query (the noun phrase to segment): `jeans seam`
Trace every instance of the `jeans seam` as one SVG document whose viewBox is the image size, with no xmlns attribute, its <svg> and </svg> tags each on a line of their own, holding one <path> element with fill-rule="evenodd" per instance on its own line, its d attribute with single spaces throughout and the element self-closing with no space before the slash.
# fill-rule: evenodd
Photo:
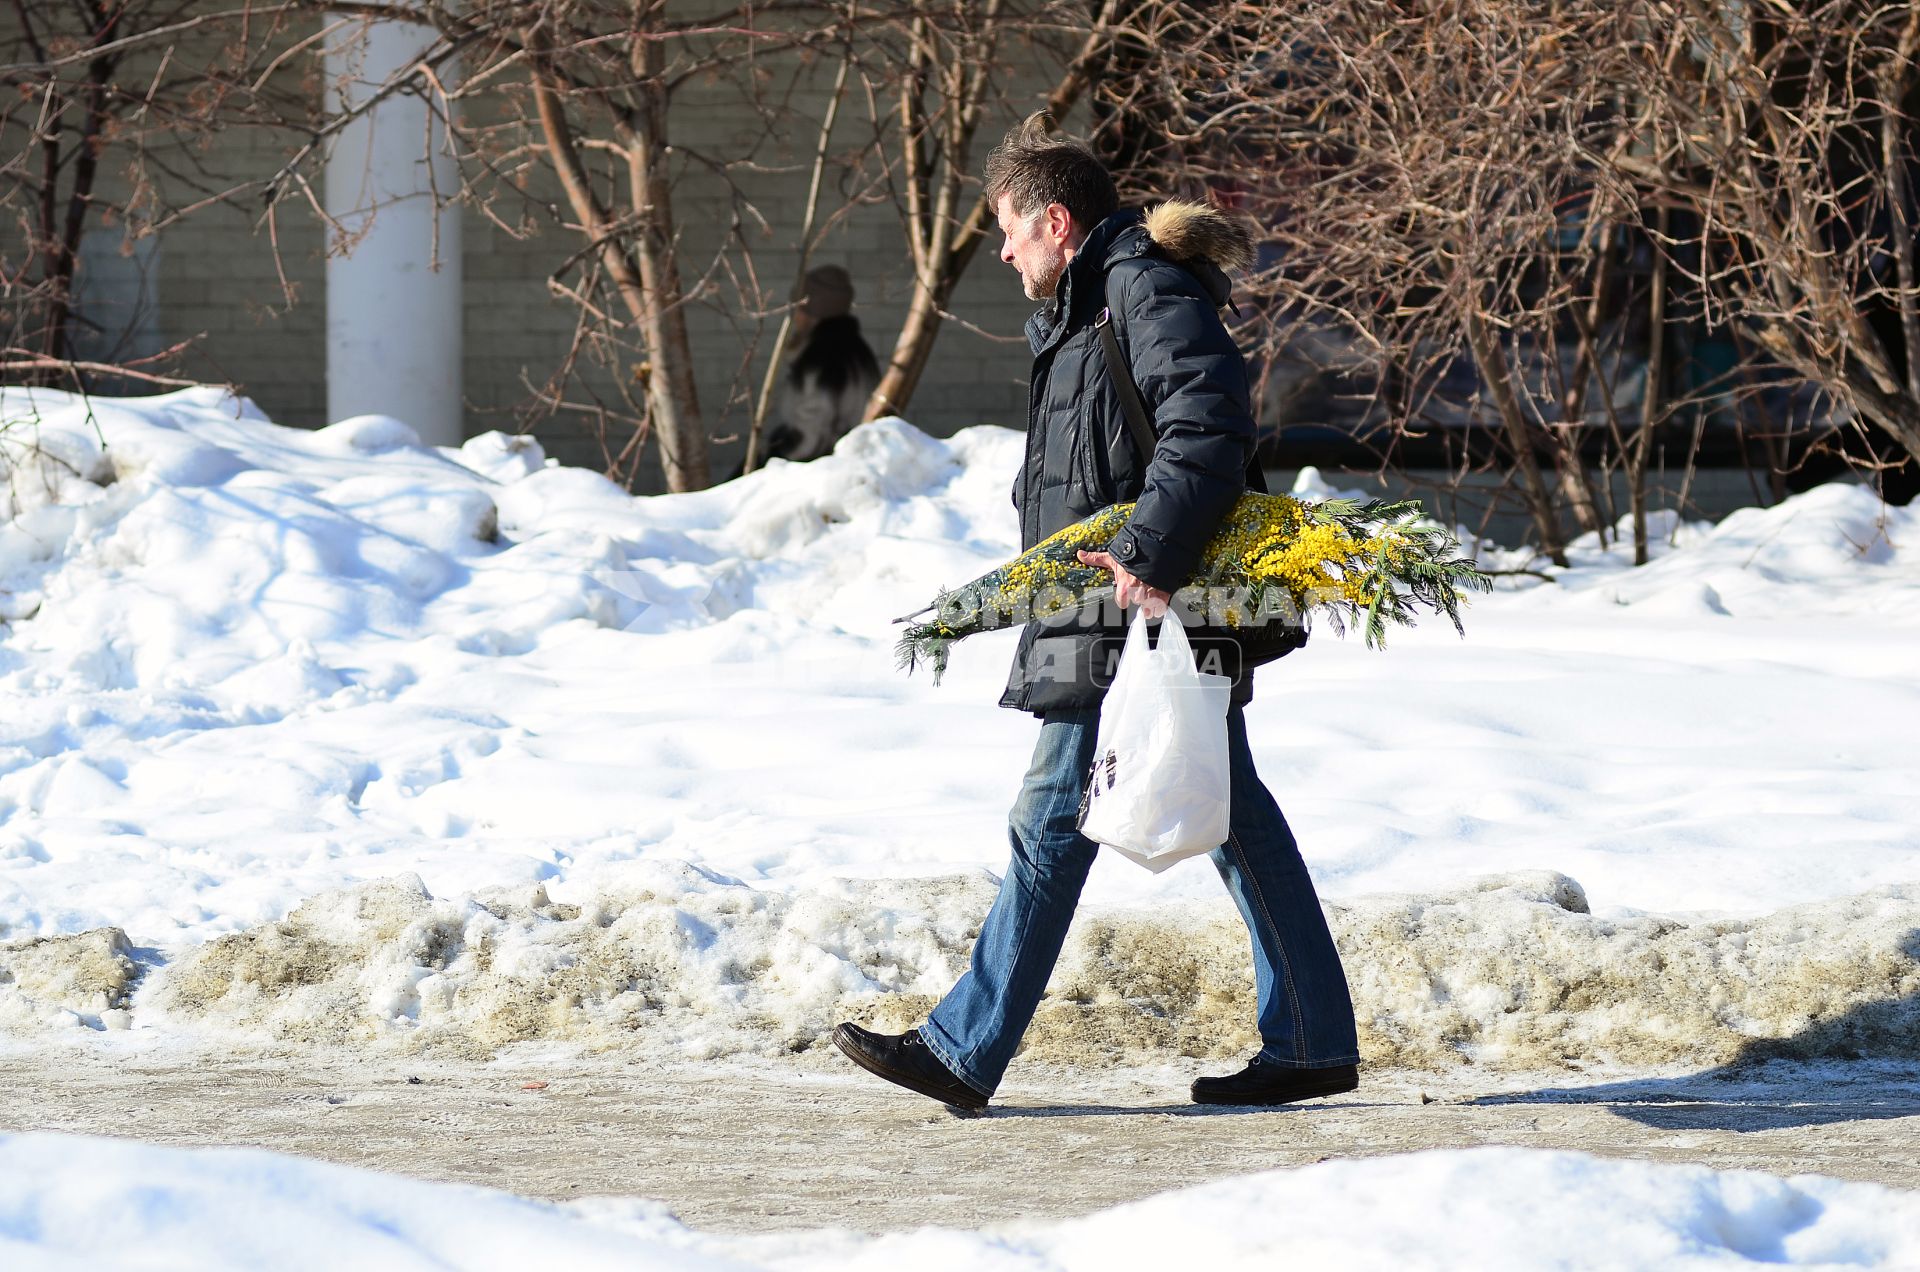
<svg viewBox="0 0 1920 1272">
<path fill-rule="evenodd" d="M 1037 903 L 1037 892 L 1027 878 L 1019 878 L 1018 885 L 1027 897 L 1027 903 L 1022 909 L 1019 926 L 1012 944 L 1014 955 L 1009 961 L 1007 972 L 1007 982 L 1010 987 L 1015 977 L 1015 972 L 1019 965 L 1019 955 L 1024 946 L 1031 927 L 1033 913 Z M 979 1042 L 967 1054 L 967 1061 L 970 1067 L 984 1042 Z M 1017 863 L 1010 863 L 1010 868 L 1016 875 L 1020 874 Z"/>
<path fill-rule="evenodd" d="M 1244 849 L 1233 830 L 1229 829 L 1228 840 L 1238 861 L 1243 876 L 1252 892 L 1262 918 L 1273 934 L 1295 1032 L 1295 1058 L 1302 1062 L 1308 1061 L 1305 1027 L 1298 994 L 1280 927 L 1274 917 L 1248 859 Z"/>
<path fill-rule="evenodd" d="M 1349 1053 L 1342 1056 L 1323 1059 L 1299 1059 L 1269 1056 L 1265 1047 L 1259 1054 L 1276 1067 L 1308 1071 L 1359 1064 L 1360 1058 L 1357 1053 Z"/>
</svg>

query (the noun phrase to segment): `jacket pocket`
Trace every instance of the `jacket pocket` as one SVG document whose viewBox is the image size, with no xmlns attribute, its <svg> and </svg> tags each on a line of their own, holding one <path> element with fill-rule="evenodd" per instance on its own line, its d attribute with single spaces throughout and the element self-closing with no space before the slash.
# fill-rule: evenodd
<svg viewBox="0 0 1920 1272">
<path fill-rule="evenodd" d="M 1105 442 L 1097 425 L 1100 392 L 1098 383 L 1083 386 L 1075 409 L 1073 426 L 1070 434 L 1064 495 L 1068 510 L 1078 518 L 1087 516 L 1114 501 L 1109 496 L 1108 485 L 1102 478 L 1098 449 Z"/>
</svg>

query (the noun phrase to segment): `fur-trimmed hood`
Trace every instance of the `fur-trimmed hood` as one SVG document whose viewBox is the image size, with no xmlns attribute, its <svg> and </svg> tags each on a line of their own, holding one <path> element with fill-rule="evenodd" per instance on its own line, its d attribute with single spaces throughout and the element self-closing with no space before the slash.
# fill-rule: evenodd
<svg viewBox="0 0 1920 1272">
<path fill-rule="evenodd" d="M 1145 257 L 1159 258 L 1192 274 L 1216 306 L 1231 306 L 1229 269 L 1248 269 L 1254 261 L 1254 238 L 1247 222 L 1239 216 L 1195 201 L 1168 198 L 1143 210 L 1137 207 L 1120 209 L 1093 228 L 1074 256 L 1053 297 L 1028 321 L 1027 334 L 1036 357 L 1081 323 L 1090 322 L 1105 304 L 1104 276 L 1124 262 Z"/>
<path fill-rule="evenodd" d="M 1244 270 L 1251 267 L 1255 258 L 1253 238 L 1244 221 L 1209 205 L 1183 200 L 1171 199 L 1147 209 L 1142 226 L 1161 252 L 1168 258 L 1182 264 L 1205 260 L 1224 270 Z"/>
</svg>

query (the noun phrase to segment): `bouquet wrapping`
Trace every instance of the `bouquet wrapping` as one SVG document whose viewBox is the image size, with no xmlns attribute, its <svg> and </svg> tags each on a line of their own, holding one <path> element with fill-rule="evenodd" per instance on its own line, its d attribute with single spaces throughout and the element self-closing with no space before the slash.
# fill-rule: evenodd
<svg viewBox="0 0 1920 1272">
<path fill-rule="evenodd" d="M 1468 590 L 1489 590 L 1491 582 L 1448 531 L 1425 518 L 1419 501 L 1386 502 L 1339 499 L 1304 501 L 1285 495 L 1249 492 L 1241 496 L 1207 546 L 1190 582 L 1173 595 L 1172 608 L 1233 630 L 1273 621 L 1300 623 L 1322 613 L 1341 635 L 1349 622 L 1362 626 L 1368 648 L 1383 648 L 1387 623 L 1413 625 L 1421 608 L 1445 614 L 1463 636 L 1458 609 Z M 1133 514 L 1134 503 L 1103 508 L 962 587 L 939 593 L 933 603 L 896 621 L 908 625 L 896 648 L 899 664 L 910 671 L 927 660 L 938 684 L 953 643 L 975 634 L 1033 622 L 1062 623 L 1110 601 L 1113 595 L 1113 573 L 1078 561 L 1079 550 L 1103 551 Z"/>
</svg>

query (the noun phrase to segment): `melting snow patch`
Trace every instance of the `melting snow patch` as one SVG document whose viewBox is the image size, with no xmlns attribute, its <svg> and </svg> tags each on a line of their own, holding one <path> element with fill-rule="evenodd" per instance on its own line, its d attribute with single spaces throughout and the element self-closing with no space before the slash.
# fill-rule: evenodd
<svg viewBox="0 0 1920 1272">
<path fill-rule="evenodd" d="M 285 1269 L 369 1268 L 517 1272 L 528 1267 L 723 1269 L 967 1268 L 993 1272 L 1109 1272 L 1113 1269 L 1327 1267 L 1370 1269 L 1476 1268 L 1488 1272 L 1662 1268 L 1676 1272 L 1749 1266 L 1893 1269 L 1920 1266 L 1920 1196 L 1875 1185 L 1510 1148 L 1435 1151 L 1367 1160 L 1342 1160 L 1221 1180 L 1067 1220 L 1015 1222 L 976 1232 L 932 1228 L 868 1238 L 845 1230 L 730 1237 L 691 1231 L 655 1202 L 605 1197 L 556 1206 L 477 1187 L 426 1183 L 259 1150 L 188 1150 L 91 1137 L 33 1134 L 0 1138 L 0 1254 L 15 1272 L 76 1268 Z"/>
<path fill-rule="evenodd" d="M 992 880 L 848 882 L 833 894 L 756 889 L 687 870 L 647 869 L 579 904 L 554 903 L 539 884 L 436 900 L 411 876 L 312 897 L 283 920 L 194 946 L 152 977 L 135 1019 L 259 1040 L 369 1042 L 479 1054 L 530 1039 L 646 1047 L 666 1055 L 778 1054 L 819 1045 L 837 1020 L 853 1017 L 898 1030 L 914 1025 L 959 973 L 992 893 Z M 1920 1058 L 1920 887 L 1906 886 L 1737 921 L 1594 917 L 1573 880 L 1546 873 L 1486 878 L 1442 895 L 1360 898 L 1328 907 L 1353 989 L 1367 1063 L 1436 1068 L 1468 1061 L 1503 1069 L 1551 1069 L 1571 1062 L 1623 1065 L 1720 1064 L 1774 1056 Z M 1025 1044 L 1029 1057 L 1071 1064 L 1146 1063 L 1178 1055 L 1222 1058 L 1257 1049 L 1245 930 L 1229 908 L 1191 905 L 1158 910 L 1094 909 L 1080 919 Z"/>
</svg>

